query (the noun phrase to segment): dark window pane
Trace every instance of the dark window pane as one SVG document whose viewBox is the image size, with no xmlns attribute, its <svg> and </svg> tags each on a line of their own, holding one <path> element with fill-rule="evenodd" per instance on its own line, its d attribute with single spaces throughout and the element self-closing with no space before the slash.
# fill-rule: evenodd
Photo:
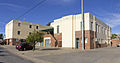
<svg viewBox="0 0 120 63">
<path fill-rule="evenodd" d="M 36 26 L 36 29 L 38 29 L 38 26 Z"/>
<path fill-rule="evenodd" d="M 32 28 L 32 25 L 30 25 L 29 28 Z"/>
<path fill-rule="evenodd" d="M 57 27 L 57 33 L 59 33 L 59 24 Z"/>
<path fill-rule="evenodd" d="M 20 31 L 18 31 L 18 35 L 20 35 Z"/>
<path fill-rule="evenodd" d="M 22 23 L 18 23 L 18 26 L 22 25 L 20 24 Z"/>
<path fill-rule="evenodd" d="M 31 32 L 28 33 L 31 34 Z"/>
</svg>

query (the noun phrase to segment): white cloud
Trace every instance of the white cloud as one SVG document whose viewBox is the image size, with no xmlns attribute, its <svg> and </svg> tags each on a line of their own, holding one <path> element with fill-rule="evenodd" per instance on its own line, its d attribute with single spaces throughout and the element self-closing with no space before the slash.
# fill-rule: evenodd
<svg viewBox="0 0 120 63">
<path fill-rule="evenodd" d="M 107 24 L 111 26 L 112 28 L 115 27 L 119 26 L 120 24 L 120 13 L 110 13 L 110 17 L 109 17 L 105 19 Z"/>
<path fill-rule="evenodd" d="M 90 11 L 101 20 L 107 24 L 111 27 L 113 28 L 119 26 L 120 24 L 120 13 L 115 12 L 115 13 L 110 12 L 106 11 L 103 9 L 98 9 L 97 11 L 95 10 Z"/>
<path fill-rule="evenodd" d="M 0 3 L 0 6 L 7 6 L 15 8 L 26 8 L 20 5 L 17 5 L 9 3 Z"/>
</svg>

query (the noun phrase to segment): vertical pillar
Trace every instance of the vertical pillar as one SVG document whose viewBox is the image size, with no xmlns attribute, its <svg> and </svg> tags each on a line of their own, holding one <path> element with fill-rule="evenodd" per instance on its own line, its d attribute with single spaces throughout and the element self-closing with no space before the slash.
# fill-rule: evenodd
<svg viewBox="0 0 120 63">
<path fill-rule="evenodd" d="M 44 48 L 46 43 L 45 40 L 44 38 L 44 40 Z"/>
<path fill-rule="evenodd" d="M 39 46 L 41 46 L 41 42 L 39 42 Z"/>
</svg>

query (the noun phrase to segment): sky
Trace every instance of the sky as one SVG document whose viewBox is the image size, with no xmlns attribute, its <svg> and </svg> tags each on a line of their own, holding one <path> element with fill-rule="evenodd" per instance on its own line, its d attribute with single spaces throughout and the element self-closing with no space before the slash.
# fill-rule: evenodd
<svg viewBox="0 0 120 63">
<path fill-rule="evenodd" d="M 16 18 L 20 16 L 28 10 L 35 6 L 37 4 L 41 1 L 43 0 L 0 0 L 0 33 L 5 33 L 5 24 L 6 24 L 13 19 L 18 20 L 24 21 L 25 18 L 25 21 L 29 22 L 36 23 L 40 24 L 45 25 L 49 22 L 53 22 L 56 19 L 60 18 L 64 16 L 71 15 L 80 14 L 81 12 L 81 0 L 48 0 L 46 1 L 42 4 L 38 6 L 34 9 L 25 15 L 18 19 Z M 110 26 L 112 29 L 112 33 L 120 34 L 120 3 L 119 5 L 120 1 L 120 0 L 84 0 L 84 12 L 89 12 L 94 15 L 99 19 Z"/>
</svg>

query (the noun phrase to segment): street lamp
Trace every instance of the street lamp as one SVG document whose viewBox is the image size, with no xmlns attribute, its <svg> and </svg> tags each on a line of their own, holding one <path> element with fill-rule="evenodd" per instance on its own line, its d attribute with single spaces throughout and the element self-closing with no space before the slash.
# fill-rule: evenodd
<svg viewBox="0 0 120 63">
<path fill-rule="evenodd" d="M 81 13 L 82 17 L 81 15 L 82 20 L 81 18 L 82 22 L 82 50 L 86 49 L 85 48 L 84 43 L 84 13 L 83 4 L 83 0 L 81 0 Z"/>
</svg>

